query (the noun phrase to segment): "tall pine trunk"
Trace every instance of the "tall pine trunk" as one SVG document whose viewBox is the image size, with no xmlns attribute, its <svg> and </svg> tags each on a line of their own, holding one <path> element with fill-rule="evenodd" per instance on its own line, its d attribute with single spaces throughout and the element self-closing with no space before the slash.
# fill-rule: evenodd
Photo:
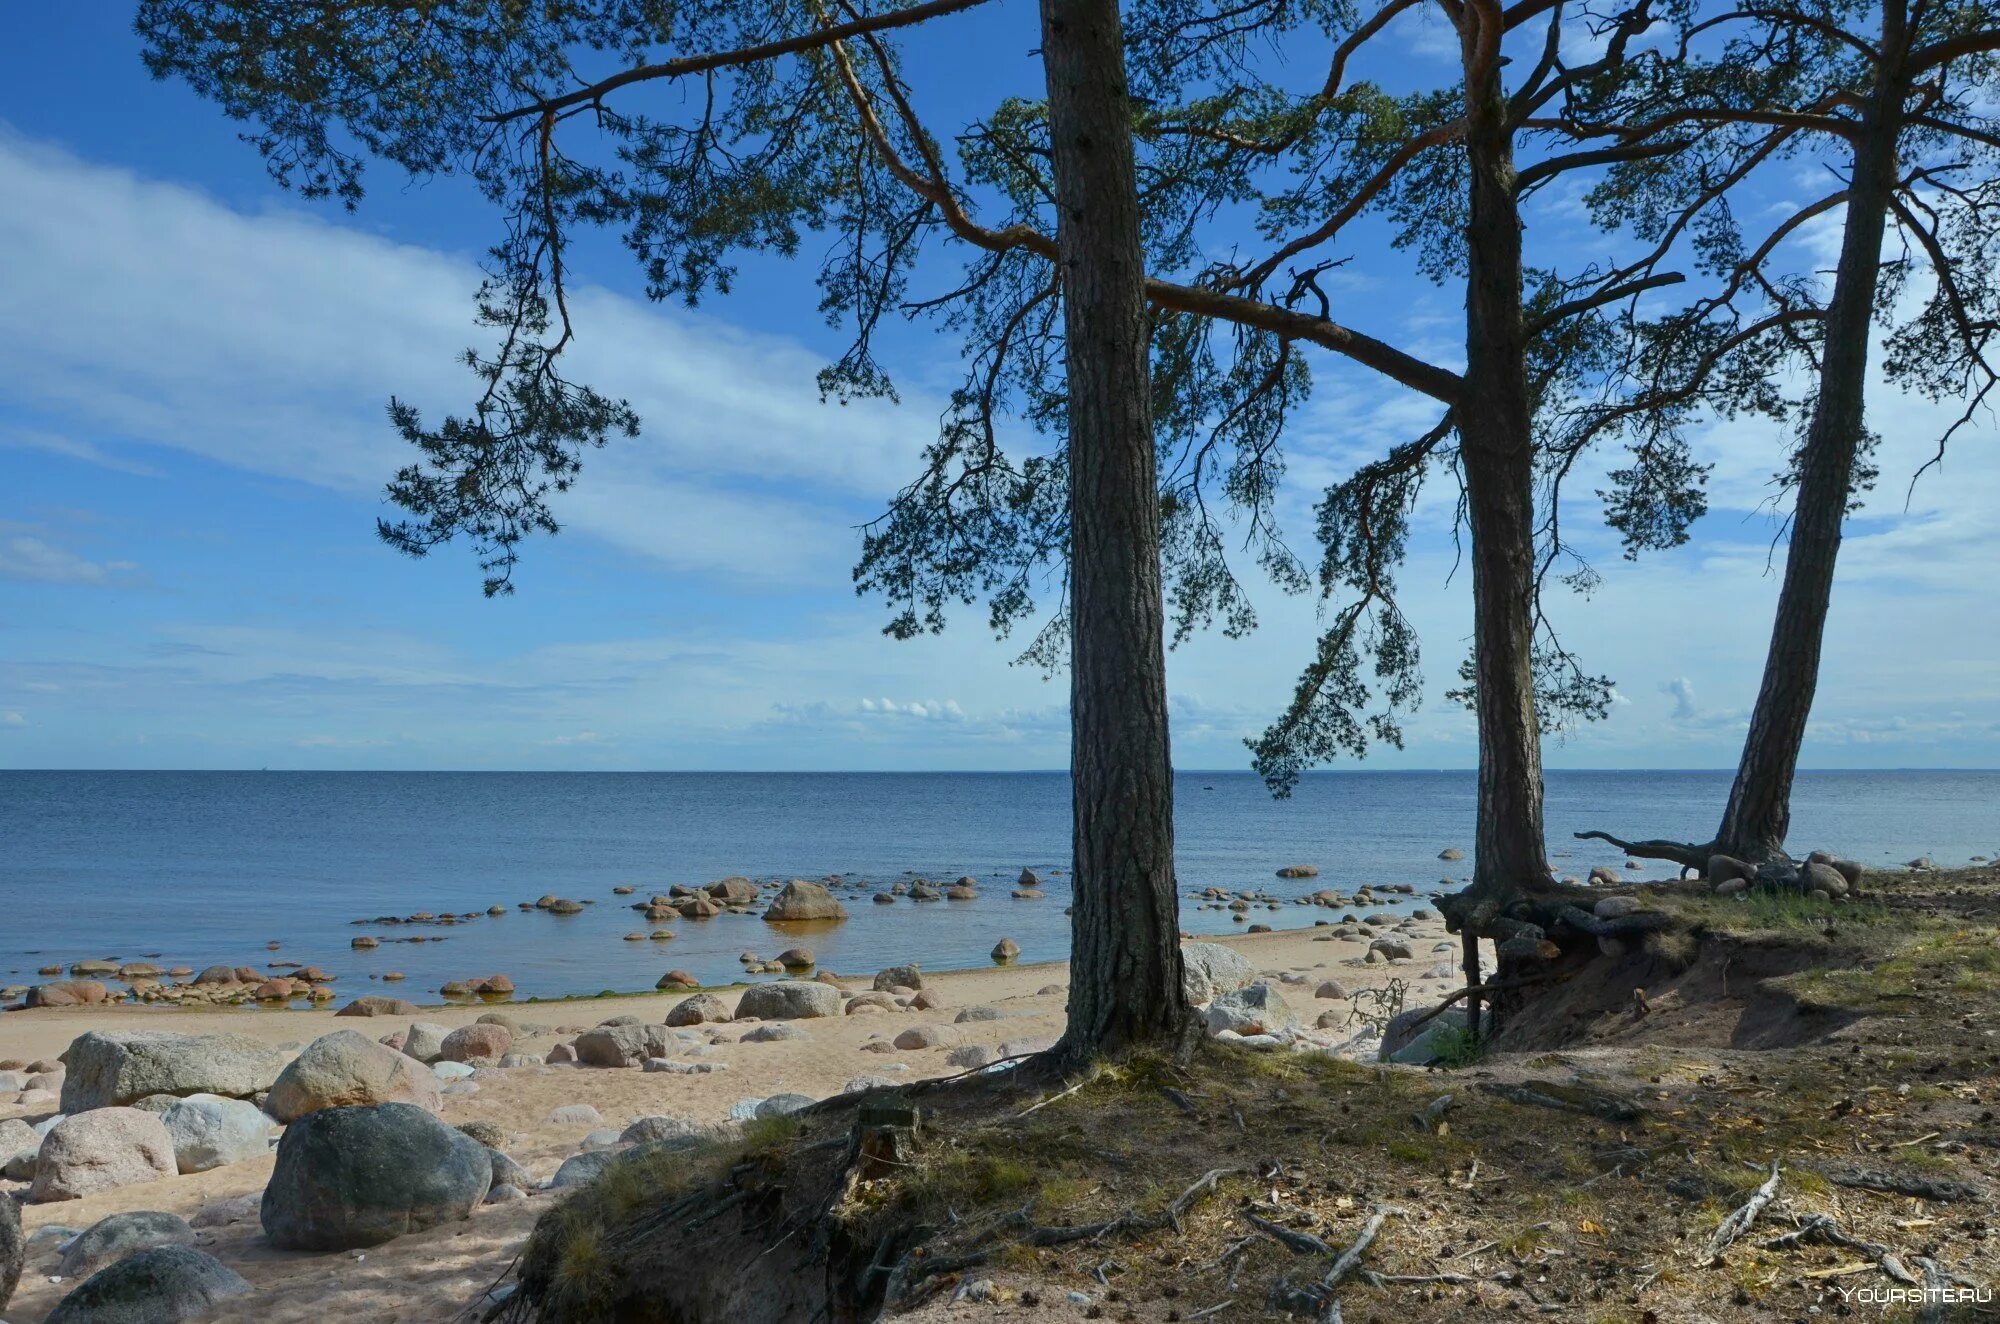
<svg viewBox="0 0 2000 1324">
<path fill-rule="evenodd" d="M 1481 984 L 1479 938 L 1492 934 L 1516 901 L 1548 884 L 1539 732 L 1532 661 L 1534 625 L 1534 440 L 1526 380 L 1526 334 L 1522 289 L 1522 241 L 1508 109 L 1500 77 L 1500 12 L 1494 0 L 1473 0 L 1460 13 L 1468 120 L 1466 146 L 1469 174 L 1466 317 L 1467 365 L 1457 421 L 1469 527 L 1474 603 L 1473 684 L 1479 743 L 1473 886 L 1445 909 L 1462 940 L 1462 965 L 1468 988 Z M 1504 991 L 1487 997 L 1496 1024 L 1507 1019 L 1517 998 Z M 1503 954 L 1496 976 L 1503 985 L 1520 973 Z M 1467 1004 L 1473 1032 L 1481 1030 L 1479 997 Z"/>
<path fill-rule="evenodd" d="M 1884 7 L 1883 58 L 1862 135 L 1856 145 L 1842 245 L 1826 319 L 1819 388 L 1801 452 L 1791 538 L 1762 682 L 1715 848 L 1756 864 L 1784 859 L 1793 782 L 1815 694 L 1834 577 L 1862 431 L 1872 321 L 1887 214 L 1896 181 L 1903 92 L 1900 73 L 1907 45 L 1899 2 Z"/>
<path fill-rule="evenodd" d="M 1068 1024 L 1057 1055 L 1075 1061 L 1147 1043 L 1180 1043 L 1194 1022 L 1183 997 L 1173 853 L 1172 780 L 1166 701 L 1159 511 L 1149 387 L 1148 324 L 1135 164 L 1118 0 L 1042 0 L 1041 11 L 1065 318 L 1071 499 L 1070 594 L 1074 902 Z"/>
<path fill-rule="evenodd" d="M 1478 3 L 1465 9 L 1469 182 L 1467 321 L 1467 371 L 1458 420 L 1469 524 L 1474 604 L 1474 690 L 1480 744 L 1474 890 L 1496 898 L 1543 885 L 1549 880 L 1543 824 L 1543 785 L 1532 659 L 1534 624 L 1534 442 L 1526 379 L 1526 336 L 1522 289 L 1522 243 L 1508 111 L 1499 75 L 1498 34 L 1482 40 L 1481 26 L 1499 24 L 1497 7 Z"/>
</svg>

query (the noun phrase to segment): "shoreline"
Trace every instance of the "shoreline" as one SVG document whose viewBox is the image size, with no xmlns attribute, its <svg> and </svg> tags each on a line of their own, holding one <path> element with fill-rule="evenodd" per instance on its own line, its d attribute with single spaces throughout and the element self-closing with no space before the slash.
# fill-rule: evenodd
<svg viewBox="0 0 2000 1324">
<path fill-rule="evenodd" d="M 442 1116 L 448 1124 L 487 1121 L 505 1133 L 505 1151 L 543 1182 L 599 1127 L 624 1127 L 640 1116 L 667 1114 L 696 1123 L 722 1123 L 746 1100 L 793 1092 L 825 1099 L 867 1078 L 904 1082 L 960 1073 L 949 1056 L 967 1047 L 1022 1051 L 1052 1042 L 1063 1028 L 1067 962 L 1022 962 L 984 968 L 924 971 L 924 991 L 936 1005 L 793 1021 L 790 1035 L 768 1043 L 746 1038 L 762 1022 L 728 1021 L 701 1026 L 709 1042 L 686 1050 L 706 1074 L 549 1065 L 478 1069 L 469 1090 L 445 1095 Z M 357 1255 L 274 1251 L 263 1238 L 254 1205 L 273 1167 L 269 1156 L 93 1194 L 81 1200 L 22 1206 L 26 1234 L 55 1225 L 79 1230 L 114 1212 L 159 1210 L 197 1222 L 197 1244 L 251 1280 L 254 1292 L 239 1313 L 226 1310 L 214 1318 L 303 1324 L 331 1317 L 446 1322 L 502 1275 L 535 1220 L 557 1197 L 539 1190 L 520 1202 L 478 1206 L 469 1219 L 396 1239 Z M 379 1038 L 423 1019 L 452 1029 L 499 1009 L 520 1024 L 513 1050 L 537 1055 L 612 1016 L 636 1015 L 651 1023 L 692 993 L 677 991 L 496 1004 L 428 1006 L 415 1017 L 338 1017 L 330 1007 L 278 1016 L 218 1006 L 107 1005 L 29 1010 L 0 1017 L 0 1060 L 53 1058 L 87 1030 L 135 1029 L 240 1035 L 272 1044 L 301 1044 L 339 1029 Z M 1366 963 L 1367 940 L 1339 925 L 1223 938 L 1277 988 L 1304 1026 L 1323 1013 L 1348 1018 L 1354 1000 L 1315 996 L 1322 980 L 1338 980 L 1350 994 L 1405 979 L 1410 1007 L 1435 1000 L 1454 980 L 1425 977 L 1435 963 L 1451 959 L 1430 949 L 1446 938 L 1435 916 L 1397 935 L 1409 940 L 1415 959 Z M 75 1284 L 50 1282 L 57 1258 L 53 1238 L 32 1244 L 22 1283 L 6 1315 L 11 1324 L 34 1324 Z M 48 1116 L 49 1106 L 23 1108 L 12 1095 L 0 1095 L 0 1119 Z M 933 1043 L 914 1050 L 893 1047 L 897 1035 L 930 1026 Z M 594 1109 L 595 1122 L 557 1121 L 555 1110 L 581 1104 Z M 841 983 L 858 992 L 869 988 L 875 971 L 842 972 Z M 733 1009 L 748 983 L 710 991 Z"/>
</svg>

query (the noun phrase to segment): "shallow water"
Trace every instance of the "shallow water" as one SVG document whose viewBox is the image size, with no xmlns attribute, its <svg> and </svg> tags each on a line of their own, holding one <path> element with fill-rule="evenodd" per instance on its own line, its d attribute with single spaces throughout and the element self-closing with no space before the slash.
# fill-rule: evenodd
<svg viewBox="0 0 2000 1324">
<path fill-rule="evenodd" d="M 1068 788 L 1065 774 L 612 774 L 0 772 L 0 983 L 33 982 L 36 966 L 93 957 L 259 965 L 278 958 L 323 966 L 344 997 L 373 989 L 369 975 L 402 970 L 406 995 L 421 1000 L 447 980 L 506 972 L 525 998 L 647 988 L 669 967 L 718 983 L 740 977 L 739 954 L 810 944 L 824 968 L 859 973 L 909 959 L 940 969 L 979 964 L 1002 935 L 1016 939 L 1026 961 L 1066 956 L 1067 920 Z M 1293 799 L 1275 802 L 1249 773 L 1193 773 L 1177 777 L 1177 856 L 1182 887 L 1262 888 L 1282 898 L 1365 883 L 1416 883 L 1424 894 L 1470 867 L 1436 860 L 1444 846 L 1471 847 L 1474 787 L 1471 773 L 1336 772 L 1307 777 Z M 1795 795 L 1793 849 L 1824 846 L 1878 865 L 1929 853 L 1941 866 L 2000 852 L 2000 772 L 1802 773 Z M 912 876 L 981 881 L 978 901 L 880 906 L 848 894 L 849 922 L 807 931 L 739 916 L 671 923 L 673 942 L 623 942 L 624 933 L 652 928 L 610 892 L 621 883 L 648 892 L 729 875 L 815 878 L 842 872 L 885 885 Z M 1567 835 L 1583 827 L 1683 838 L 1709 835 L 1728 787 L 1727 773 L 1556 772 L 1548 775 L 1548 824 L 1559 870 L 1580 875 L 1595 863 L 1623 867 L 1620 853 Z M 443 929 L 354 928 L 351 921 L 388 913 L 483 911 L 499 903 L 508 913 Z M 513 909 L 547 892 L 596 902 L 573 919 Z M 401 936 L 415 931 L 447 940 L 351 952 L 353 935 Z M 1280 927 L 1310 924 L 1327 912 L 1290 905 L 1248 917 Z M 1235 930 L 1228 913 L 1185 907 L 1183 926 L 1198 933 Z M 1015 902 L 1008 892 L 1024 864 L 1042 874 L 1046 899 Z M 1293 862 L 1318 865 L 1320 877 L 1288 883 L 1273 872 Z"/>
</svg>

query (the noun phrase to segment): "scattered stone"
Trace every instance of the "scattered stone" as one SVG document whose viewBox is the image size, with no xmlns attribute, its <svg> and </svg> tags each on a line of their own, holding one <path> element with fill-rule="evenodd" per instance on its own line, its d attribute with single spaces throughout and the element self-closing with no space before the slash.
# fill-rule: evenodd
<svg viewBox="0 0 2000 1324">
<path fill-rule="evenodd" d="M 513 1035 L 506 1026 L 490 1023 L 476 1023 L 455 1029 L 443 1039 L 440 1052 L 445 1061 L 461 1063 L 481 1059 L 497 1059 L 511 1046 Z"/>
<path fill-rule="evenodd" d="M 761 1100 L 754 1113 L 754 1118 L 760 1120 L 786 1116 L 813 1106 L 818 1100 L 806 1095 L 797 1093 L 781 1093 Z"/>
<path fill-rule="evenodd" d="M 270 1090 L 265 1109 L 281 1122 L 290 1123 L 321 1109 L 393 1103 L 412 1104 L 436 1113 L 442 1106 L 436 1077 L 410 1058 L 389 1049 L 352 1030 L 340 1030 L 316 1039 L 282 1071 Z"/>
<path fill-rule="evenodd" d="M 489 1148 L 497 1148 L 505 1143 L 506 1137 L 502 1128 L 492 1121 L 485 1119 L 472 1119 L 458 1124 L 456 1129 L 470 1136 Z"/>
<path fill-rule="evenodd" d="M 433 1022 L 413 1022 L 404 1033 L 400 1050 L 406 1055 L 427 1065 L 436 1062 L 441 1056 L 445 1039 L 451 1032 L 448 1027 Z"/>
<path fill-rule="evenodd" d="M 122 1258 L 137 1251 L 158 1246 L 188 1246 L 194 1243 L 194 1229 L 178 1215 L 153 1210 L 111 1214 L 85 1230 L 64 1248 L 57 1272 L 64 1278 L 84 1278 L 113 1260 Z"/>
<path fill-rule="evenodd" d="M 1593 912 L 1596 917 L 1602 919 L 1614 919 L 1627 917 L 1638 913 L 1643 907 L 1637 898 L 1629 896 L 1610 896 L 1600 900 L 1593 906 Z"/>
<path fill-rule="evenodd" d="M 837 921 L 848 918 L 846 910 L 823 885 L 802 880 L 792 880 L 786 884 L 765 912 L 763 918 L 768 922 Z"/>
<path fill-rule="evenodd" d="M 966 1070 L 976 1069 L 989 1065 L 993 1060 L 993 1053 L 987 1046 L 976 1044 L 970 1044 L 955 1048 L 946 1054 L 945 1060 L 948 1065 Z"/>
<path fill-rule="evenodd" d="M 1450 862 L 1464 859 L 1464 850 L 1454 847 L 1449 847 L 1439 852 L 1437 858 L 1442 861 Z"/>
<path fill-rule="evenodd" d="M 997 963 L 1008 963 L 1019 957 L 1021 948 L 1012 938 L 1002 938 L 994 947 L 990 953 L 991 959 Z"/>
<path fill-rule="evenodd" d="M 1343 984 L 1336 980 L 1329 979 L 1321 982 L 1315 991 L 1315 997 L 1323 999 L 1346 1000 L 1351 998 L 1352 994 Z"/>
<path fill-rule="evenodd" d="M 1277 877 L 1289 879 L 1299 879 L 1315 877 L 1320 873 L 1316 865 L 1289 865 L 1276 870 Z"/>
<path fill-rule="evenodd" d="M 232 1198 L 203 1204 L 189 1220 L 190 1226 L 196 1229 L 226 1226 L 254 1219 L 258 1216 L 262 1193 L 257 1189 Z"/>
<path fill-rule="evenodd" d="M 1226 1030 L 1244 1036 L 1286 1033 L 1295 1025 L 1295 1017 L 1280 993 L 1269 984 L 1254 983 L 1218 996 L 1208 1004 L 1203 1016 L 1211 1034 Z"/>
<path fill-rule="evenodd" d="M 741 1037 L 740 1043 L 765 1043 L 805 1039 L 809 1037 L 805 1031 L 795 1025 L 785 1022 L 776 1022 L 756 1027 Z"/>
<path fill-rule="evenodd" d="M 46 1317 L 47 1324 L 180 1324 L 208 1316 L 220 1302 L 251 1293 L 248 1281 L 213 1257 L 188 1245 L 150 1247 L 121 1260 L 91 1276 L 69 1294 Z"/>
<path fill-rule="evenodd" d="M 211 1094 L 197 1094 L 172 1102 L 160 1116 L 172 1142 L 177 1169 L 182 1174 L 198 1173 L 264 1155 L 269 1149 L 271 1118 L 252 1102 Z"/>
<path fill-rule="evenodd" d="M 573 1046 L 578 1060 L 588 1066 L 617 1068 L 635 1066 L 650 1058 L 663 1057 L 671 1050 L 670 1038 L 665 1025 L 618 1024 L 597 1027 L 578 1036 Z"/>
<path fill-rule="evenodd" d="M 665 973 L 656 984 L 657 990 L 688 990 L 697 989 L 701 986 L 699 980 L 687 971 L 676 969 Z"/>
<path fill-rule="evenodd" d="M 873 990 L 884 992 L 901 987 L 917 990 L 923 989 L 921 967 L 915 964 L 887 967 L 876 974 L 872 983 Z"/>
<path fill-rule="evenodd" d="M 785 1020 L 835 1016 L 841 1013 L 840 993 L 833 987 L 812 981 L 784 980 L 747 988 L 738 1002 L 738 1014 L 766 1020 Z"/>
<path fill-rule="evenodd" d="M 659 1142 L 697 1144 L 706 1138 L 704 1131 L 696 1125 L 683 1119 L 664 1115 L 651 1115 L 637 1118 L 624 1129 L 620 1136 L 621 1143 L 634 1144 Z"/>
<path fill-rule="evenodd" d="M 1030 868 L 1023 867 L 1016 881 L 1018 886 L 1025 888 L 1040 888 L 1041 881 L 1036 873 Z"/>
<path fill-rule="evenodd" d="M 1709 856 L 1704 872 L 1705 879 L 1717 885 L 1739 879 L 1749 883 L 1755 881 L 1757 873 L 1756 865 L 1721 853 Z"/>
<path fill-rule="evenodd" d="M 420 1013 L 420 1009 L 414 1004 L 402 999 L 376 995 L 368 995 L 355 999 L 335 1013 L 339 1016 L 358 1017 L 392 1016 L 397 1017 L 410 1017 Z"/>
<path fill-rule="evenodd" d="M 593 1106 L 588 1104 L 571 1104 L 558 1107 L 549 1114 L 547 1120 L 549 1124 L 567 1126 L 598 1126 L 602 1121 L 601 1113 Z"/>
<path fill-rule="evenodd" d="M 548 1183 L 549 1189 L 558 1189 L 585 1184 L 595 1180 L 624 1151 L 614 1150 L 596 1150 L 577 1154 L 564 1161 Z"/>
<path fill-rule="evenodd" d="M 437 1080 L 446 1084 L 468 1082 L 475 1073 L 475 1068 L 466 1063 L 441 1060 L 431 1065 L 431 1073 Z"/>
<path fill-rule="evenodd" d="M 909 1028 L 896 1035 L 893 1041 L 894 1048 L 906 1051 L 915 1051 L 957 1045 L 958 1033 L 949 1027 L 934 1025 L 922 1025 Z"/>
<path fill-rule="evenodd" d="M 665 1018 L 665 1024 L 674 1027 L 698 1025 L 703 1023 L 728 1021 L 732 1015 L 721 999 L 710 994 L 700 993 L 683 1000 L 670 1009 Z"/>
<path fill-rule="evenodd" d="M 517 1185 L 510 1183 L 503 1183 L 490 1188 L 482 1203 L 489 1204 L 500 1204 L 524 1201 L 528 1198 L 526 1191 Z"/>
<path fill-rule="evenodd" d="M 104 984 L 94 980 L 66 980 L 30 986 L 25 996 L 25 1006 L 32 1008 L 40 1007 L 53 1008 L 98 1004 L 109 1000 L 109 991 Z"/>
<path fill-rule="evenodd" d="M 954 1019 L 955 1023 L 960 1023 L 1001 1020 L 1006 1018 L 1006 1013 L 995 1007 L 988 1005 L 974 1005 L 959 1011 Z"/>
</svg>

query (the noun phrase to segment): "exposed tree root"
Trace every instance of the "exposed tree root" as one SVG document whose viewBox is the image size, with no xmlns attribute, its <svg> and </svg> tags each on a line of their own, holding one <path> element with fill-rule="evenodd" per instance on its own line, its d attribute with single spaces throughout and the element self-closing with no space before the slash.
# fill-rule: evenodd
<svg viewBox="0 0 2000 1324">
<path fill-rule="evenodd" d="M 1919 1286 L 1923 1281 L 1909 1270 L 1889 1247 L 1852 1236 L 1843 1231 L 1836 1220 L 1825 1214 L 1814 1214 L 1807 1217 L 1797 1230 L 1761 1243 L 1763 1249 L 1787 1249 L 1809 1244 L 1822 1244 L 1854 1250 L 1869 1256 L 1884 1274 L 1905 1285 Z"/>
</svg>

